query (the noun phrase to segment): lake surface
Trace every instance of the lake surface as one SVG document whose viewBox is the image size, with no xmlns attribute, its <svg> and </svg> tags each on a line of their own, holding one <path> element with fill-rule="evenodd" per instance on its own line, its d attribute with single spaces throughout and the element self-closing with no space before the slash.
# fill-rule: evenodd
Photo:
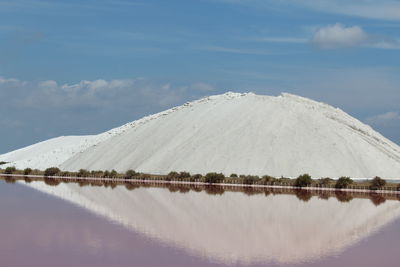
<svg viewBox="0 0 400 267">
<path fill-rule="evenodd" d="M 123 186 L 107 187 L 80 186 L 73 183 L 51 186 L 42 182 L 26 182 L 7 183 L 0 179 L 0 266 L 38 266 L 42 267 L 71 266 L 172 266 L 328 266 L 399 266 L 400 238 L 400 200 L 373 200 L 366 198 L 343 198 L 293 195 L 289 194 L 246 194 L 239 192 L 210 192 L 189 190 L 173 190 L 165 188 L 127 187 Z"/>
</svg>

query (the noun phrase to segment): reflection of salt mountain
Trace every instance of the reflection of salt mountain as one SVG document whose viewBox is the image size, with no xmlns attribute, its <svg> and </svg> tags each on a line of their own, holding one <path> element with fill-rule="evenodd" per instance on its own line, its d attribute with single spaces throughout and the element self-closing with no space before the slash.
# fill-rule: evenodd
<svg viewBox="0 0 400 267">
<path fill-rule="evenodd" d="M 300 201 L 294 196 L 286 195 L 270 196 L 258 195 L 250 196 L 240 193 L 227 192 L 222 195 L 208 195 L 204 192 L 172 193 L 165 189 L 155 188 L 140 188 L 130 191 L 120 186 L 114 189 L 101 187 L 80 187 L 76 184 L 61 184 L 55 188 L 40 182 L 34 182 L 29 185 L 41 191 L 60 197 L 124 225 L 128 228 L 171 245 L 182 248 L 194 254 L 227 264 L 236 262 L 249 263 L 271 261 L 282 263 L 291 263 L 314 259 L 335 253 L 360 240 L 399 216 L 400 208 L 398 201 L 386 201 L 383 205 L 375 206 L 367 199 L 354 199 L 348 203 L 341 203 L 335 199 L 321 200 L 315 197 L 307 202 Z"/>
</svg>

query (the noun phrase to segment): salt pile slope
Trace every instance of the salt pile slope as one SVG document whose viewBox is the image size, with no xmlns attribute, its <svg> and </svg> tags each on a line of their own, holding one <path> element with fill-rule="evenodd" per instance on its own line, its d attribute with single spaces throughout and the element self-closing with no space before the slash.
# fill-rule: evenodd
<svg viewBox="0 0 400 267">
<path fill-rule="evenodd" d="M 144 172 L 165 174 L 171 171 L 188 171 L 192 173 L 222 172 L 228 175 L 232 173 L 294 177 L 304 173 L 309 173 L 314 177 L 337 177 L 345 175 L 357 178 L 369 178 L 377 175 L 387 178 L 400 178 L 400 147 L 382 136 L 371 128 L 340 110 L 302 97 L 286 94 L 277 97 L 256 95 L 252 93 L 240 94 L 234 92 L 201 99 L 133 122 L 99 135 L 78 137 L 73 140 L 68 137 L 48 141 L 29 147 L 29 153 L 25 153 L 27 148 L 0 156 L 0 161 L 6 161 L 20 168 L 24 167 L 43 168 L 57 165 L 63 169 L 76 171 L 82 168 L 93 170 L 106 170 L 115 169 L 122 172 L 131 169 Z"/>
<path fill-rule="evenodd" d="M 115 169 L 121 171 L 129 169 L 152 173 L 167 173 L 171 171 L 188 171 L 202 174 L 212 171 L 229 173 L 283 176 L 294 177 L 303 173 L 309 173 L 315 177 L 338 177 L 344 175 L 355 177 L 371 177 L 378 175 L 388 178 L 400 178 L 400 148 L 396 145 L 357 120 L 340 110 L 327 105 L 296 96 L 287 94 L 276 97 L 255 95 L 251 93 L 245 94 L 228 93 L 223 95 L 210 97 L 184 105 L 135 127 L 128 128 L 123 134 L 116 135 L 98 144 L 75 156 L 61 165 L 64 169 L 77 170 L 81 168 L 96 169 Z"/>
</svg>

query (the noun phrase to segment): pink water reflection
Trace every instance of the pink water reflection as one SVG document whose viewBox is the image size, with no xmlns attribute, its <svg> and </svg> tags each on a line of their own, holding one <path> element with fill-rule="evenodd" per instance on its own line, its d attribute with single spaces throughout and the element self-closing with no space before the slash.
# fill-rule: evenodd
<svg viewBox="0 0 400 267">
<path fill-rule="evenodd" d="M 0 266 L 52 266 L 175 266 L 225 266 L 220 261 L 216 261 L 207 255 L 191 253 L 168 240 L 163 240 L 151 238 L 145 233 L 140 233 L 104 218 L 68 202 L 21 185 L 15 184 L 11 185 L 0 182 Z M 381 228 L 376 232 L 372 232 L 365 238 L 342 251 L 337 255 L 324 255 L 320 258 L 300 263 L 291 263 L 286 266 L 399 266 L 397 262 L 400 245 L 400 222 L 397 220 Z M 285 265 L 282 263 L 278 264 L 271 262 L 258 262 L 250 266 L 268 266 Z M 238 266 L 241 264 L 237 262 L 232 264 Z"/>
</svg>

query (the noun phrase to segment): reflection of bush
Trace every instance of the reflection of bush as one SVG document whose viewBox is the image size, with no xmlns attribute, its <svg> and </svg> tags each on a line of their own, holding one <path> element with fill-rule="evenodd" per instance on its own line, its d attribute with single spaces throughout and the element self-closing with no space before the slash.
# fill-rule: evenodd
<svg viewBox="0 0 400 267">
<path fill-rule="evenodd" d="M 380 206 L 379 205 L 384 203 L 386 201 L 385 197 L 384 197 L 381 195 L 374 193 L 373 192 L 370 196 L 370 199 L 372 203 L 376 206 Z"/>
<path fill-rule="evenodd" d="M 335 191 L 335 195 L 338 200 L 338 201 L 343 202 L 349 202 L 354 198 L 351 195 L 346 192 L 342 191 Z"/>
<path fill-rule="evenodd" d="M 60 181 L 56 180 L 57 179 L 48 178 L 44 178 L 45 185 L 46 184 L 52 186 L 56 186 L 60 184 Z"/>
<path fill-rule="evenodd" d="M 8 176 L 4 178 L 5 182 L 11 184 L 15 183 L 16 181 L 16 179 L 12 177 L 8 177 Z"/>
<path fill-rule="evenodd" d="M 303 202 L 308 202 L 312 197 L 312 193 L 310 191 L 306 190 L 298 189 L 300 190 L 296 190 L 296 197 L 300 200 L 305 201 Z"/>
<path fill-rule="evenodd" d="M 328 200 L 330 198 L 330 194 L 328 192 L 324 191 L 320 192 L 318 192 L 318 197 L 321 199 Z"/>
<path fill-rule="evenodd" d="M 128 183 L 125 185 L 126 189 L 131 191 L 140 187 L 140 185 L 137 185 L 132 183 Z"/>
<path fill-rule="evenodd" d="M 218 186 L 206 186 L 205 191 L 207 194 L 214 195 L 221 195 L 223 194 L 225 190 L 222 187 Z"/>
<path fill-rule="evenodd" d="M 253 195 L 260 193 L 253 187 L 245 187 L 244 186 L 243 191 L 246 195 L 252 196 L 250 195 Z"/>
</svg>

